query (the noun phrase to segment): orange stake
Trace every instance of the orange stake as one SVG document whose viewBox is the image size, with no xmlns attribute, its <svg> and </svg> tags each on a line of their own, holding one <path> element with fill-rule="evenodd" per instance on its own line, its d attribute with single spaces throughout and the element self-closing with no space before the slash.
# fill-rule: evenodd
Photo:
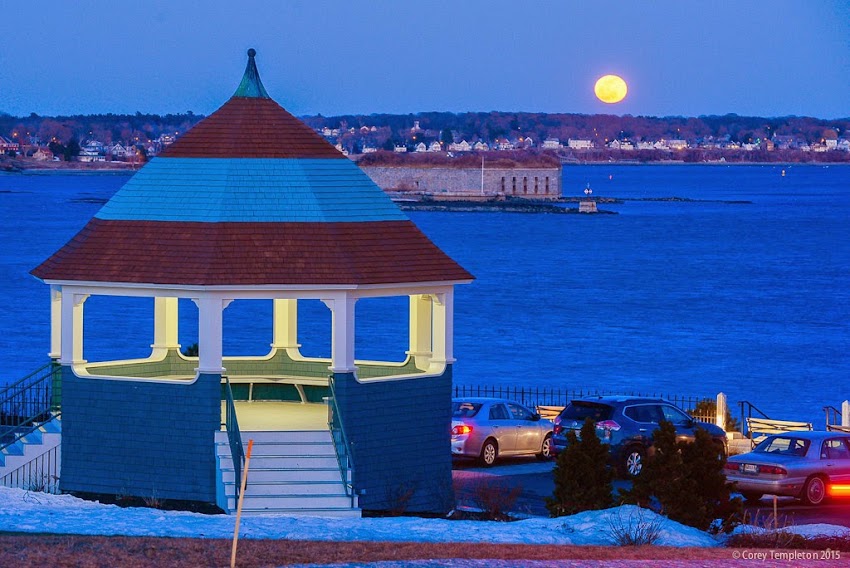
<svg viewBox="0 0 850 568">
<path fill-rule="evenodd" d="M 249 465 L 253 443 L 252 439 L 248 441 L 248 446 L 246 454 L 244 469 L 242 473 L 240 493 L 237 505 L 237 512 L 232 547 L 230 568 L 235 568 L 236 558 L 237 546 L 241 516 L 244 496 L 246 488 Z"/>
</svg>

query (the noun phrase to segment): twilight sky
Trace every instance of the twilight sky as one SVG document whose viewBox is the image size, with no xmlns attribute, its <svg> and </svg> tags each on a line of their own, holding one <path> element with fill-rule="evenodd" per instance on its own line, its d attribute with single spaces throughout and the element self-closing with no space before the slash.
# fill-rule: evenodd
<svg viewBox="0 0 850 568">
<path fill-rule="evenodd" d="M 234 93 L 244 69 L 248 47 L 256 47 L 259 72 L 270 95 L 293 114 L 412 113 L 427 111 L 512 111 L 694 116 L 733 113 L 764 116 L 802 115 L 829 118 L 850 117 L 850 0 L 800 0 L 640 1 L 428 0 L 411 2 L 391 0 L 197 0 L 127 2 L 44 0 L 40 2 L 5 2 L 0 15 L 0 111 L 15 115 L 44 114 L 212 112 Z M 594 99 L 593 85 L 599 75 L 617 73 L 629 84 L 629 94 L 624 102 L 609 106 Z"/>
</svg>

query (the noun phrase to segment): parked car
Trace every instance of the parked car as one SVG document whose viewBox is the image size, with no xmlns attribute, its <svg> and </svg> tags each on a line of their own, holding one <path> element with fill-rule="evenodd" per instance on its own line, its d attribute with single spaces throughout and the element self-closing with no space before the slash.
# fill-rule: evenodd
<svg viewBox="0 0 850 568">
<path fill-rule="evenodd" d="M 554 420 L 553 443 L 553 453 L 557 454 L 567 447 L 567 432 L 571 430 L 578 434 L 587 417 L 595 423 L 597 433 L 603 442 L 610 445 L 610 462 L 623 476 L 632 477 L 638 475 L 642 469 L 645 457 L 653 452 L 653 434 L 662 419 L 671 422 L 676 429 L 677 439 L 693 441 L 695 428 L 705 428 L 718 445 L 718 452 L 727 453 L 727 440 L 725 432 L 716 425 L 695 420 L 685 412 L 671 403 L 662 399 L 638 397 L 600 396 L 574 400 L 565 407 Z"/>
<path fill-rule="evenodd" d="M 530 455 L 535 455 L 540 459 L 549 459 L 551 455 L 551 443 L 553 424 L 550 420 L 542 419 L 539 414 L 514 401 L 496 398 L 474 397 L 476 398 L 454 398 L 452 404 L 451 451 L 453 457 L 477 458 L 483 465 L 490 466 L 500 457 Z"/>
<path fill-rule="evenodd" d="M 845 485 L 850 484 L 850 435 L 826 431 L 799 431 L 768 436 L 750 452 L 730 457 L 724 469 L 728 481 L 735 482 L 737 490 L 749 501 L 757 501 L 765 494 L 796 497 L 811 505 L 820 505 L 827 499 L 830 485 L 837 484 Z"/>
</svg>

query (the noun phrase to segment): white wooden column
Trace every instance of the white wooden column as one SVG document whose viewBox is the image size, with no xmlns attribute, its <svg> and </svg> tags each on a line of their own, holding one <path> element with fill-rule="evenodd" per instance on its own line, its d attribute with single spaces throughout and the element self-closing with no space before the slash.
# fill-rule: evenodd
<svg viewBox="0 0 850 568">
<path fill-rule="evenodd" d="M 297 340 L 297 329 L 298 315 L 297 300 L 293 299 L 273 299 L 273 341 L 271 345 L 272 349 L 285 349 L 290 356 L 298 354 L 297 350 L 301 346 Z"/>
<path fill-rule="evenodd" d="M 422 369 L 427 369 L 432 355 L 432 301 L 429 295 L 415 294 L 409 296 L 409 349 L 406 354 L 413 357 L 417 368 Z"/>
<path fill-rule="evenodd" d="M 154 302 L 154 342 L 151 346 L 153 351 L 152 356 L 164 356 L 169 349 L 179 349 L 180 345 L 178 342 L 178 298 L 174 297 L 155 297 Z"/>
<path fill-rule="evenodd" d="M 201 373 L 221 374 L 225 372 L 223 365 L 223 311 L 232 300 L 226 300 L 216 296 L 204 296 L 194 301 L 199 308 L 199 364 L 197 371 Z"/>
<path fill-rule="evenodd" d="M 346 295 L 342 295 L 329 299 L 322 299 L 323 303 L 332 311 L 331 363 L 330 370 L 337 373 L 355 372 L 354 355 L 355 329 L 354 310 L 357 299 Z"/>
<path fill-rule="evenodd" d="M 71 365 L 82 364 L 86 362 L 83 358 L 83 305 L 89 295 L 63 290 L 61 296 L 61 316 L 60 363 L 64 365 Z"/>
<path fill-rule="evenodd" d="M 51 359 L 56 360 L 60 359 L 61 355 L 62 306 L 62 294 L 60 286 L 50 285 L 50 318 L 51 323 L 50 346 L 50 351 L 48 355 Z"/>
<path fill-rule="evenodd" d="M 432 366 L 449 364 L 454 362 L 453 353 L 453 289 L 432 295 L 433 300 L 433 336 L 432 343 L 433 347 Z"/>
</svg>

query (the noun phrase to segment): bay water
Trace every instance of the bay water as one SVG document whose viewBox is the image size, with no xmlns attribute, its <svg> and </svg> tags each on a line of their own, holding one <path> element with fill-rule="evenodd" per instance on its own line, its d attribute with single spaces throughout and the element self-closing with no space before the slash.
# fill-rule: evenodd
<svg viewBox="0 0 850 568">
<path fill-rule="evenodd" d="M 588 184 L 596 197 L 622 198 L 618 203 L 599 203 L 601 208 L 618 214 L 573 215 L 473 212 L 412 212 L 408 214 L 436 244 L 477 277 L 473 283 L 455 288 L 455 383 L 557 388 L 581 388 L 710 396 L 726 392 L 734 415 L 737 401 L 747 400 L 772 417 L 812 421 L 823 428 L 824 405 L 839 406 L 850 394 L 850 167 L 791 165 L 594 165 L 563 168 L 564 195 L 582 197 Z M 72 237 L 128 178 L 128 174 L 0 174 L 0 354 L 4 362 L 0 384 L 13 382 L 47 361 L 49 346 L 49 290 L 28 273 Z M 152 299 L 90 297 L 85 303 L 85 357 L 90 361 L 147 356 L 152 338 Z M 401 360 L 407 347 L 407 304 L 404 298 L 358 301 L 356 353 L 360 359 Z M 225 355 L 265 354 L 271 339 L 271 302 L 240 301 L 225 310 Z M 330 313 L 319 301 L 300 301 L 299 339 L 307 356 L 329 355 Z M 197 312 L 190 300 L 181 300 L 180 342 L 185 345 L 197 342 Z"/>
</svg>

